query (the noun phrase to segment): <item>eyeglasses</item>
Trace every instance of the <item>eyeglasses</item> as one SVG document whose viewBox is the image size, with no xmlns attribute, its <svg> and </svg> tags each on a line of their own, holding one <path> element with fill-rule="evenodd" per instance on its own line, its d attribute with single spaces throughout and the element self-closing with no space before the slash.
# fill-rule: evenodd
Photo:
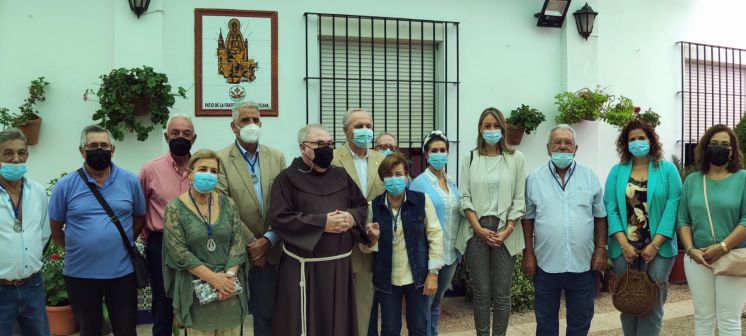
<svg viewBox="0 0 746 336">
<path fill-rule="evenodd" d="M 708 143 L 708 147 L 718 147 L 731 149 L 731 145 L 730 142 L 722 142 L 712 141 Z"/>
<path fill-rule="evenodd" d="M 553 148 L 559 148 L 563 146 L 571 147 L 575 146 L 574 141 L 562 140 L 558 140 L 551 142 L 550 145 Z"/>
<path fill-rule="evenodd" d="M 393 151 L 397 151 L 399 146 L 387 144 L 380 144 L 375 147 L 376 150 L 383 150 L 387 149 Z"/>
<path fill-rule="evenodd" d="M 310 148 L 311 147 L 306 144 L 314 144 L 317 146 L 314 148 L 325 148 L 325 147 L 333 149 L 335 148 L 335 143 L 332 141 L 325 142 L 323 141 L 314 142 L 308 141 L 304 141 L 303 144 Z"/>
<path fill-rule="evenodd" d="M 86 150 L 94 150 L 101 149 L 107 151 L 114 149 L 112 145 L 108 143 L 92 143 L 87 145 L 83 148 Z"/>
</svg>

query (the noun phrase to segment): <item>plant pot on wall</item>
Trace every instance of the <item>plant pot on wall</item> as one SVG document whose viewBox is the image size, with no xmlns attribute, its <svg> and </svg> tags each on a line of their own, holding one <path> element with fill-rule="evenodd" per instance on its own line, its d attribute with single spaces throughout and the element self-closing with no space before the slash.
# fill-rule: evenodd
<svg viewBox="0 0 746 336">
<path fill-rule="evenodd" d="M 687 282 L 686 276 L 684 268 L 685 257 L 686 253 L 685 250 L 679 249 L 678 253 L 675 257 L 674 265 L 669 276 L 669 282 L 676 284 L 686 284 Z"/>
<path fill-rule="evenodd" d="M 506 136 L 508 144 L 513 146 L 520 145 L 523 136 L 525 131 L 526 130 L 522 127 L 511 124 L 507 124 L 507 129 Z"/>
<path fill-rule="evenodd" d="M 27 145 L 34 145 L 38 143 L 41 124 L 42 122 L 42 118 L 35 114 L 31 118 L 22 124 L 17 127 L 23 132 L 27 139 Z"/>
<path fill-rule="evenodd" d="M 48 306 L 46 308 L 49 323 L 50 333 L 53 335 L 59 335 L 64 336 L 71 335 L 77 332 L 78 329 L 73 315 L 71 305 L 58 307 Z"/>
<path fill-rule="evenodd" d="M 149 113 L 150 105 L 150 100 L 148 97 L 144 96 L 138 96 L 138 97 L 132 100 L 132 102 L 135 108 L 134 115 L 136 116 L 140 116 L 145 115 Z"/>
</svg>

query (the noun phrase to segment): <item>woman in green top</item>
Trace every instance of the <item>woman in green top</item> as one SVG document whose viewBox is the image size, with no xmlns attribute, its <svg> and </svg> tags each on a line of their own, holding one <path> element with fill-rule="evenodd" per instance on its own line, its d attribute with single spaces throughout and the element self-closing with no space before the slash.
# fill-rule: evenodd
<svg viewBox="0 0 746 336">
<path fill-rule="evenodd" d="M 163 268 L 164 284 L 167 295 L 173 299 L 174 315 L 179 324 L 189 328 L 189 335 L 239 335 L 244 317 L 247 311 L 247 302 L 245 290 L 236 295 L 235 280 L 237 276 L 241 285 L 246 283 L 241 268 L 246 262 L 246 249 L 240 230 L 240 222 L 235 204 L 230 198 L 213 190 L 217 182 L 219 163 L 216 152 L 202 149 L 193 155 L 189 162 L 191 188 L 185 193 L 170 202 L 165 210 L 164 223 L 164 263 Z M 192 283 L 196 279 L 200 279 L 210 284 L 218 293 L 219 299 L 210 303 L 201 304 L 195 295 Z"/>
<path fill-rule="evenodd" d="M 746 248 L 746 171 L 742 170 L 742 160 L 736 136 L 727 125 L 715 125 L 706 131 L 695 149 L 695 159 L 699 171 L 688 176 L 684 184 L 678 212 L 678 234 L 690 260 L 684 264 L 694 307 L 695 335 L 713 335 L 716 321 L 720 336 L 742 335 L 741 320 L 741 313 L 746 301 L 746 277 L 714 276 L 712 268 L 714 262 L 734 248 Z M 704 192 L 705 182 L 707 189 L 707 200 L 712 219 L 713 236 L 705 202 Z"/>
</svg>

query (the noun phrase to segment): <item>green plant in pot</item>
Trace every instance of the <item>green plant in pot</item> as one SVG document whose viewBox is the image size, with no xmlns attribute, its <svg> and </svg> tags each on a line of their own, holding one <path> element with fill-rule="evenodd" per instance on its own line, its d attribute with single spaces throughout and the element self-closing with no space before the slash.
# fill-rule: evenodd
<svg viewBox="0 0 746 336">
<path fill-rule="evenodd" d="M 610 100 L 610 95 L 600 89 L 592 90 L 586 88 L 575 92 L 565 92 L 555 95 L 555 104 L 557 105 L 558 113 L 554 120 L 559 124 L 573 124 L 578 123 L 584 120 L 596 120 L 601 116 L 605 105 Z"/>
<path fill-rule="evenodd" d="M 638 119 L 646 122 L 654 127 L 654 128 L 660 125 L 661 121 L 661 116 L 655 112 L 650 108 L 648 108 L 645 112 L 639 113 L 640 109 L 641 108 L 637 107 L 635 108 L 636 118 Z"/>
<path fill-rule="evenodd" d="M 93 120 L 99 121 L 99 125 L 109 130 L 115 140 L 123 140 L 125 133 L 135 133 L 139 141 L 144 141 L 159 123 L 165 129 L 169 114 L 169 110 L 175 102 L 175 96 L 186 98 L 186 90 L 179 86 L 177 93 L 173 93 L 166 74 L 155 72 L 152 67 L 144 66 L 130 69 L 122 68 L 114 69 L 108 74 L 100 76 L 102 81 L 101 85 L 95 93 L 101 106 L 93 115 Z M 146 124 L 138 116 L 144 115 L 150 113 L 150 124 Z M 84 101 L 88 94 L 94 90 L 85 90 Z"/>
<path fill-rule="evenodd" d="M 621 96 L 614 104 L 611 104 L 601 116 L 604 121 L 620 130 L 628 123 L 636 118 L 635 110 L 640 108 L 635 106 L 631 99 Z"/>
<path fill-rule="evenodd" d="M 34 145 L 38 143 L 40 128 L 42 120 L 38 113 L 34 108 L 37 103 L 45 101 L 46 88 L 49 84 L 44 77 L 40 77 L 30 82 L 29 89 L 29 95 L 21 106 L 18 107 L 20 114 L 11 114 L 9 109 L 5 108 L 0 108 L 0 122 L 5 128 L 12 127 L 18 128 L 27 136 L 27 145 Z"/>
<path fill-rule="evenodd" d="M 546 120 L 545 115 L 541 112 L 534 108 L 529 107 L 528 105 L 522 104 L 521 106 L 511 111 L 511 115 L 507 120 L 508 125 L 507 128 L 507 140 L 510 145 L 520 145 L 524 133 L 529 134 L 537 129 L 541 123 Z"/>
</svg>

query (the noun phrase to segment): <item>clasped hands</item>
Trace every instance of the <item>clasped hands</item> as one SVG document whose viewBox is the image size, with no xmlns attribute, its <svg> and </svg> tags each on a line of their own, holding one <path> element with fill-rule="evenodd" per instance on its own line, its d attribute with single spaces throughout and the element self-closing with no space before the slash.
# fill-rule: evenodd
<svg viewBox="0 0 746 336">
<path fill-rule="evenodd" d="M 342 233 L 346 232 L 351 229 L 356 225 L 355 220 L 350 213 L 345 211 L 336 210 L 327 214 L 327 219 L 325 227 L 325 233 Z"/>
<path fill-rule="evenodd" d="M 503 245 L 505 240 L 509 237 L 513 230 L 513 226 L 507 226 L 505 230 L 498 232 L 479 226 L 478 228 L 474 229 L 474 233 L 485 242 L 488 246 L 493 247 L 499 247 Z"/>
<path fill-rule="evenodd" d="M 689 257 L 696 263 L 704 266 L 709 268 L 713 268 L 712 264 L 725 254 L 726 252 L 720 244 L 714 244 L 707 247 L 700 249 L 696 248 L 692 248 L 689 253 Z"/>
<path fill-rule="evenodd" d="M 213 273 L 206 281 L 218 292 L 219 300 L 225 300 L 233 296 L 236 290 L 235 283 L 236 275 L 225 272 L 219 273 Z"/>
<path fill-rule="evenodd" d="M 644 247 L 642 251 L 638 250 L 630 244 L 624 245 L 622 248 L 622 254 L 625 259 L 628 263 L 633 263 L 638 257 L 642 257 L 645 262 L 649 263 L 656 257 L 659 249 L 655 248 L 653 241 Z"/>
</svg>

